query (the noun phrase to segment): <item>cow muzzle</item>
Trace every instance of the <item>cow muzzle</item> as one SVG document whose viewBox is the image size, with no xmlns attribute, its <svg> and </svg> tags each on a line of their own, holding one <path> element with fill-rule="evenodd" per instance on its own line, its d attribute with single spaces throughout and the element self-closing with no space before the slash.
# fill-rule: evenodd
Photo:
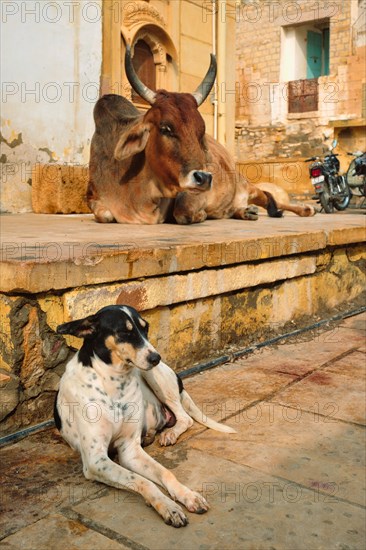
<svg viewBox="0 0 366 550">
<path fill-rule="evenodd" d="M 212 180 L 212 173 L 203 171 L 192 170 L 186 177 L 182 183 L 181 182 L 181 187 L 186 190 L 195 191 L 199 192 L 208 190 L 211 188 Z"/>
</svg>

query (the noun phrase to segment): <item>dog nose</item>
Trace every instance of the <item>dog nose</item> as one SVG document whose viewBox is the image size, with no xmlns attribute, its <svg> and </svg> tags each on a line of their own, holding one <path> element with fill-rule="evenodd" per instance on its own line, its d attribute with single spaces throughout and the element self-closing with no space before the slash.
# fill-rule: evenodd
<svg viewBox="0 0 366 550">
<path fill-rule="evenodd" d="M 193 173 L 193 177 L 197 185 L 201 186 L 200 187 L 209 189 L 211 187 L 212 179 L 212 174 L 208 172 L 202 171 L 196 171 Z"/>
<path fill-rule="evenodd" d="M 147 359 L 149 363 L 153 366 L 157 366 L 160 363 L 161 357 L 157 352 L 150 352 Z"/>
</svg>

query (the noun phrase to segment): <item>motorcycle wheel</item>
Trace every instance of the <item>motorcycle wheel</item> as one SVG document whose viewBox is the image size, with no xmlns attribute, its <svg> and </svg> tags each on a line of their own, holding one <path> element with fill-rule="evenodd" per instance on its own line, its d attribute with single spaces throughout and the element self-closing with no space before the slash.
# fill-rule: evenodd
<svg viewBox="0 0 366 550">
<path fill-rule="evenodd" d="M 322 207 L 326 213 L 333 213 L 334 209 L 333 203 L 331 200 L 329 187 L 327 182 L 324 182 L 323 187 L 323 192 L 320 194 L 319 199 Z"/>
<path fill-rule="evenodd" d="M 346 209 L 348 206 L 350 202 L 351 196 L 351 192 L 348 186 L 348 184 L 345 190 L 345 196 L 343 199 L 339 200 L 335 199 L 334 202 L 334 206 L 338 211 L 342 211 Z"/>
</svg>

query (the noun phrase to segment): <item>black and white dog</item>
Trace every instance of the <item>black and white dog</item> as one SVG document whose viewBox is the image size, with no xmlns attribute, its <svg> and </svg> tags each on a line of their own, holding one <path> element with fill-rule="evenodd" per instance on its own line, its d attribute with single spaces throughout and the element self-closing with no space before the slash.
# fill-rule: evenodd
<svg viewBox="0 0 366 550">
<path fill-rule="evenodd" d="M 181 381 L 173 371 L 161 361 L 161 357 L 148 340 L 148 324 L 133 308 L 125 306 L 107 306 L 91 316 L 60 325 L 57 330 L 59 334 L 68 334 L 84 338 L 83 345 L 66 367 L 55 403 L 55 423 L 65 440 L 82 455 L 84 476 L 115 487 L 137 491 L 160 514 L 166 523 L 177 527 L 186 526 L 188 520 L 182 509 L 175 501 L 182 503 L 190 512 L 205 513 L 209 506 L 202 496 L 181 484 L 170 471 L 163 467 L 145 452 L 141 446 L 152 442 L 156 433 L 160 432 L 160 444 L 165 445 L 174 444 L 179 436 L 193 424 L 192 418 L 206 426 L 222 432 L 235 433 L 233 429 L 205 417 L 184 389 Z M 111 460 L 108 451 L 117 450 L 120 465 Z M 155 483 L 166 489 L 171 498 L 162 493 Z"/>
</svg>

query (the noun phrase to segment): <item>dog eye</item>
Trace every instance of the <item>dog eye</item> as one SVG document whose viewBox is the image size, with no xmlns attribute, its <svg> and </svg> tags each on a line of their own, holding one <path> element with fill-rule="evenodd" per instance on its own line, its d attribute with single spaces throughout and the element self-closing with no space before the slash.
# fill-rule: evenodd
<svg viewBox="0 0 366 550">
<path fill-rule="evenodd" d="M 139 324 L 141 328 L 141 330 L 145 333 L 147 333 L 148 332 L 149 324 L 147 321 L 141 318 L 139 318 Z"/>
</svg>

